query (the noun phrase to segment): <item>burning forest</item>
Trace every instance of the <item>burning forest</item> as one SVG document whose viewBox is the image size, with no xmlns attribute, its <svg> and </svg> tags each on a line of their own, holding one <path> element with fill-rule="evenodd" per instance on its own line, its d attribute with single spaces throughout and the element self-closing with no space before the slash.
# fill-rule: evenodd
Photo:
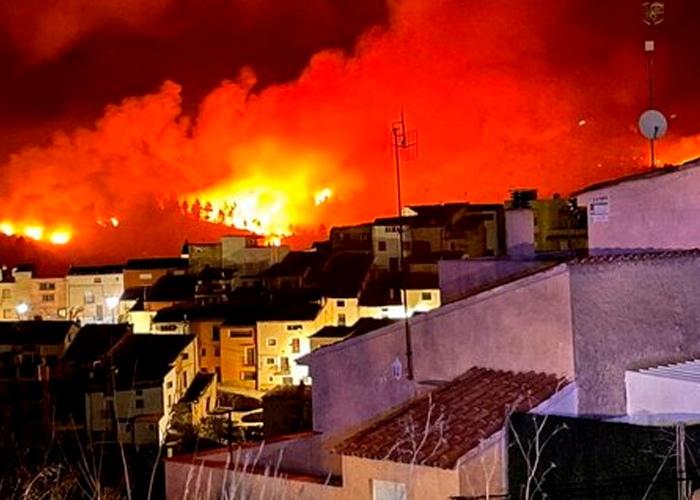
<svg viewBox="0 0 700 500">
<path fill-rule="evenodd" d="M 267 236 L 270 245 L 294 234 L 323 232 L 322 226 L 359 222 L 395 212 L 395 186 L 390 127 L 404 109 L 409 128 L 419 129 L 418 159 L 403 163 L 404 201 L 408 203 L 456 201 L 502 201 L 511 188 L 534 187 L 544 194 L 567 193 L 589 183 L 648 168 L 647 145 L 635 127 L 637 118 L 646 105 L 646 63 L 641 46 L 650 29 L 642 24 L 636 1 L 610 7 L 605 2 L 519 3 L 509 0 L 487 4 L 457 0 L 403 0 L 388 3 L 385 17 L 376 16 L 345 37 L 348 47 L 312 48 L 299 76 L 282 82 L 260 81 L 255 64 L 231 70 L 229 77 L 192 104 L 186 97 L 188 88 L 166 72 L 158 89 L 108 105 L 95 123 L 63 128 L 38 145 L 20 144 L 2 163 L 0 232 L 10 239 L 20 237 L 76 252 L 77 244 L 101 248 L 102 256 L 173 254 L 185 238 L 211 238 L 236 228 Z M 688 82 L 687 56 L 700 48 L 677 51 L 690 6 L 679 5 L 663 26 L 653 28 L 658 41 L 658 104 L 671 118 L 670 135 L 659 144 L 659 163 L 678 163 L 700 154 L 699 123 L 695 118 L 700 102 Z M 5 33 L 27 69 L 55 63 L 90 36 L 105 28 L 101 13 L 83 17 L 70 31 L 71 10 L 53 28 L 67 33 L 44 33 L 53 44 L 37 47 L 6 26 Z M 124 9 L 108 14 L 137 31 L 147 29 L 146 18 L 161 19 L 180 4 L 165 1 L 154 13 L 124 0 Z M 17 6 L 9 15 L 36 23 L 40 33 L 48 27 Z M 10 138 L 11 123 L 2 123 L 0 131 Z M 256 8 L 244 1 L 251 16 Z"/>
</svg>

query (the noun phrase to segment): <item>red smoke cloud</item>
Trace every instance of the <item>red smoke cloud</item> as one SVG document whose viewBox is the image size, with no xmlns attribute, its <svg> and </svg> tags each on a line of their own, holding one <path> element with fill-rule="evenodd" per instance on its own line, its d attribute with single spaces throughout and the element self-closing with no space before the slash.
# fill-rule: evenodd
<svg viewBox="0 0 700 500">
<path fill-rule="evenodd" d="M 287 193 L 285 206 L 293 225 L 312 226 L 356 222 L 395 211 L 395 187 L 390 126 L 404 108 L 409 128 L 419 129 L 419 160 L 403 163 L 404 202 L 463 200 L 499 202 L 511 188 L 536 187 L 544 196 L 555 191 L 566 193 L 585 184 L 642 168 L 646 145 L 634 128 L 646 98 L 646 67 L 637 32 L 632 29 L 628 48 L 608 50 L 601 39 L 585 40 L 601 58 L 591 62 L 579 54 L 582 34 L 569 22 L 575 13 L 570 7 L 543 1 L 466 2 L 462 0 L 409 0 L 394 3 L 390 28 L 367 32 L 350 56 L 331 50 L 315 55 L 299 80 L 252 93 L 256 77 L 246 70 L 237 82 L 224 82 L 203 100 L 195 117 L 183 116 L 179 85 L 166 81 L 157 93 L 126 99 L 119 105 L 111 106 L 93 128 L 58 134 L 49 147 L 25 149 L 12 157 L 5 170 L 9 176 L 3 190 L 6 212 L 14 219 L 67 225 L 77 230 L 97 219 L 131 213 L 137 201 L 150 197 L 193 201 L 193 197 L 220 196 L 263 185 L 274 191 L 263 195 L 271 204 L 279 190 Z M 697 141 L 685 139 L 683 150 L 674 149 L 680 138 L 672 137 L 659 147 L 662 159 L 695 154 Z M 335 193 L 329 202 L 316 208 L 313 194 L 326 187 Z M 631 23 L 639 22 L 635 7 L 630 13 Z M 68 43 L 66 37 L 50 46 Z"/>
</svg>

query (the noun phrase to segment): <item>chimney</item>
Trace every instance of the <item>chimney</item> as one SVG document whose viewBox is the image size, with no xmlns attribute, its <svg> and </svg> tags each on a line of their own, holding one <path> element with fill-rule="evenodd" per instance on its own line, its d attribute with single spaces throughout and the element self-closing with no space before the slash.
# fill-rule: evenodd
<svg viewBox="0 0 700 500">
<path fill-rule="evenodd" d="M 505 222 L 507 255 L 512 258 L 522 260 L 529 260 L 534 258 L 535 252 L 535 240 L 534 213 L 530 203 L 538 198 L 536 190 L 517 190 L 511 192 L 511 200 L 508 208 L 505 212 Z"/>
</svg>

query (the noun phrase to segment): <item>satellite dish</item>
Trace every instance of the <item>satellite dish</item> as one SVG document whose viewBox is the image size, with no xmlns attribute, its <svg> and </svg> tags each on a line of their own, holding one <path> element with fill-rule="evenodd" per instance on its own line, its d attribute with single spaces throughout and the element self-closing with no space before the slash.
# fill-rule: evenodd
<svg viewBox="0 0 700 500">
<path fill-rule="evenodd" d="M 660 138 L 665 135 L 668 125 L 666 118 L 662 113 L 653 109 L 651 109 L 644 112 L 639 119 L 639 128 L 642 134 L 645 137 L 650 140 L 655 140 Z"/>
</svg>

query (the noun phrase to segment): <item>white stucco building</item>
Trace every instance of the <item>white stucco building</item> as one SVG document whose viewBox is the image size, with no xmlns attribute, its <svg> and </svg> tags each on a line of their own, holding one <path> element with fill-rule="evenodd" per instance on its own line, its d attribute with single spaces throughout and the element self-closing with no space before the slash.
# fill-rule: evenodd
<svg viewBox="0 0 700 500">
<path fill-rule="evenodd" d="M 700 158 L 686 163 L 680 166 L 666 167 L 593 185 L 574 195 L 579 205 L 587 207 L 589 247 L 591 253 L 626 253 L 644 250 L 683 249 L 700 248 L 700 201 Z"/>
</svg>

